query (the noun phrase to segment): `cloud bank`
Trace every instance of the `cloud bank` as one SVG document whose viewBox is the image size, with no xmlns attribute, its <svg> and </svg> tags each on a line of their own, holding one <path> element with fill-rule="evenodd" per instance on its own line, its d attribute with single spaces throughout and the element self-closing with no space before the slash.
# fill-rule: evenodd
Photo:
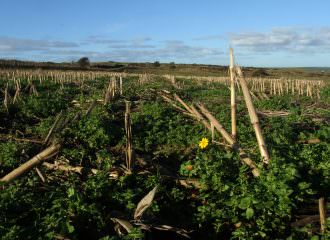
<svg viewBox="0 0 330 240">
<path fill-rule="evenodd" d="M 48 50 L 56 48 L 75 48 L 79 46 L 80 45 L 74 42 L 62 41 L 43 40 L 27 39 L 23 39 L 4 36 L 0 36 L 0 51 L 3 52 L 27 52 L 31 51 Z"/>
<path fill-rule="evenodd" d="M 76 60 L 83 56 L 87 56 L 93 61 L 115 61 L 136 62 L 157 61 L 168 62 L 172 61 L 190 63 L 220 63 L 225 59 L 224 64 L 227 64 L 227 50 L 229 46 L 235 47 L 236 56 L 241 56 L 245 58 L 253 58 L 263 56 L 270 56 L 282 53 L 302 59 L 302 55 L 307 58 L 312 54 L 323 54 L 323 57 L 330 53 L 330 27 L 322 28 L 305 28 L 283 27 L 281 28 L 274 28 L 267 32 L 242 32 L 223 34 L 219 34 L 204 36 L 198 36 L 191 39 L 190 43 L 178 40 L 172 40 L 162 41 L 153 39 L 150 37 L 144 37 L 128 39 L 121 39 L 111 38 L 104 36 L 93 35 L 82 40 L 72 41 L 33 39 L 18 38 L 5 36 L 0 36 L 0 58 L 12 58 L 48 61 L 67 61 Z M 213 45 L 221 46 L 216 48 Z"/>
</svg>

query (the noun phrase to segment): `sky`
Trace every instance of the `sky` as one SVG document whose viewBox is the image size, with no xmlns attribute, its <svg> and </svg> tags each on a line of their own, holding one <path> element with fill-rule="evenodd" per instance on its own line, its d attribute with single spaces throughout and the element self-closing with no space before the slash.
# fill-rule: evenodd
<svg viewBox="0 0 330 240">
<path fill-rule="evenodd" d="M 245 66 L 274 67 L 330 67 L 330 0 L 238 0 L 234 1 L 210 0 L 111 0 L 56 0 L 52 1 L 40 0 L 0 0 L 0 58 L 40 61 L 75 61 L 82 57 L 86 56 L 92 61 L 151 62 L 201 63 L 206 64 L 229 65 L 229 48 L 233 46 L 236 63 Z"/>
</svg>

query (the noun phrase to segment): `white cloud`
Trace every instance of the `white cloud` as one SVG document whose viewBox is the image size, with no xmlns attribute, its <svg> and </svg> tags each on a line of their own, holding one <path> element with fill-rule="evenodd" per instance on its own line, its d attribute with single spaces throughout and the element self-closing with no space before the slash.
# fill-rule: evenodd
<svg viewBox="0 0 330 240">
<path fill-rule="evenodd" d="M 263 53 L 267 52 L 269 53 L 282 51 L 283 52 L 308 53 L 312 53 L 330 51 L 330 29 L 291 28 L 275 28 L 268 32 L 255 32 L 235 33 L 229 34 L 230 42 L 232 46 L 254 53 Z"/>
<path fill-rule="evenodd" d="M 113 49 L 137 49 L 141 48 L 144 49 L 151 48 L 155 48 L 155 45 L 148 43 L 149 42 L 153 39 L 149 37 L 145 37 L 135 38 L 131 40 L 123 40 L 110 38 L 103 36 L 90 36 L 82 43 L 92 45 L 98 44 L 96 45 L 103 45 L 108 48 Z"/>
<path fill-rule="evenodd" d="M 107 61 L 111 60 L 118 61 L 153 61 L 157 60 L 164 61 L 183 61 L 188 62 L 192 60 L 197 61 L 207 58 L 212 57 L 217 57 L 224 54 L 217 49 L 195 46 L 188 45 L 181 41 L 175 41 L 173 40 L 164 42 L 163 45 L 159 46 L 149 49 L 127 49 L 123 48 L 111 49 L 108 51 L 103 52 L 93 51 L 80 51 L 78 50 L 74 51 L 70 50 L 52 51 L 45 51 L 44 54 L 55 55 L 61 55 L 66 58 L 66 57 L 70 57 L 71 60 L 73 57 L 78 58 L 82 56 L 86 56 L 90 57 L 93 61 Z"/>
</svg>

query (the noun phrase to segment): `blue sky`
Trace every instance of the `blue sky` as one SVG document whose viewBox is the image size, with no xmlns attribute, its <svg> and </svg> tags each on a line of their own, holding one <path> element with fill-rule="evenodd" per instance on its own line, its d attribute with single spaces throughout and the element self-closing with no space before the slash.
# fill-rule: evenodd
<svg viewBox="0 0 330 240">
<path fill-rule="evenodd" d="M 202 63 L 222 65 L 228 65 L 228 50 L 231 45 L 234 49 L 237 63 L 246 66 L 272 66 L 276 67 L 311 66 L 319 66 L 330 67 L 330 1 L 326 0 L 285 0 L 243 0 L 229 1 L 163 0 L 123 0 L 119 1 L 101 0 L 58 0 L 54 1 L 38 0 L 1 0 L 0 17 L 0 58 L 48 61 L 67 61 L 76 60 L 83 56 L 87 56 L 93 61 L 125 61 L 142 62 L 151 61 L 186 63 Z"/>
</svg>

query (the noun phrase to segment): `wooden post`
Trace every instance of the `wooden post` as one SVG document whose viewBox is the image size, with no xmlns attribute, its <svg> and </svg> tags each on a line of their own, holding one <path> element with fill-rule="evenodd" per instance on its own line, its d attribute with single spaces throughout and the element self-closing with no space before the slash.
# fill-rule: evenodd
<svg viewBox="0 0 330 240">
<path fill-rule="evenodd" d="M 122 86 L 123 88 L 122 76 L 120 76 L 120 94 L 122 97 L 123 93 L 123 89 Z"/>
<path fill-rule="evenodd" d="M 320 229 L 321 233 L 324 233 L 326 229 L 326 202 L 324 197 L 320 197 L 322 198 L 319 198 L 319 207 L 320 223 Z"/>
<path fill-rule="evenodd" d="M 132 171 L 131 170 L 133 163 L 133 156 L 132 137 L 131 125 L 130 110 L 130 102 L 128 101 L 126 101 L 126 105 L 125 120 L 126 142 L 126 169 L 127 167 L 128 171 Z"/>
<path fill-rule="evenodd" d="M 112 96 L 111 97 L 112 87 L 112 80 L 111 78 L 108 84 L 108 86 L 105 93 L 104 101 L 104 105 L 106 105 L 110 100 Z"/>
<path fill-rule="evenodd" d="M 214 136 L 214 128 L 215 130 L 214 125 L 211 121 L 210 126 L 211 124 L 211 133 L 212 139 L 212 143 L 215 141 Z"/>
<path fill-rule="evenodd" d="M 234 61 L 233 50 L 234 49 L 230 48 L 230 71 L 231 89 L 231 126 L 232 136 L 235 141 L 236 141 L 237 133 L 236 114 L 236 102 L 235 83 L 235 78 L 234 65 Z"/>
<path fill-rule="evenodd" d="M 252 100 L 251 96 L 244 77 L 240 67 L 237 66 L 236 70 L 239 76 L 239 81 L 242 88 L 242 90 L 248 110 L 251 122 L 254 128 L 259 147 L 261 155 L 263 159 L 264 164 L 268 165 L 269 161 L 269 155 L 267 150 L 265 141 L 263 137 L 259 123 L 259 120 L 255 109 Z"/>
<path fill-rule="evenodd" d="M 116 77 L 112 77 L 111 82 L 113 83 L 111 84 L 112 86 L 111 90 L 112 89 L 111 95 L 113 100 L 115 98 L 116 88 Z"/>
</svg>

